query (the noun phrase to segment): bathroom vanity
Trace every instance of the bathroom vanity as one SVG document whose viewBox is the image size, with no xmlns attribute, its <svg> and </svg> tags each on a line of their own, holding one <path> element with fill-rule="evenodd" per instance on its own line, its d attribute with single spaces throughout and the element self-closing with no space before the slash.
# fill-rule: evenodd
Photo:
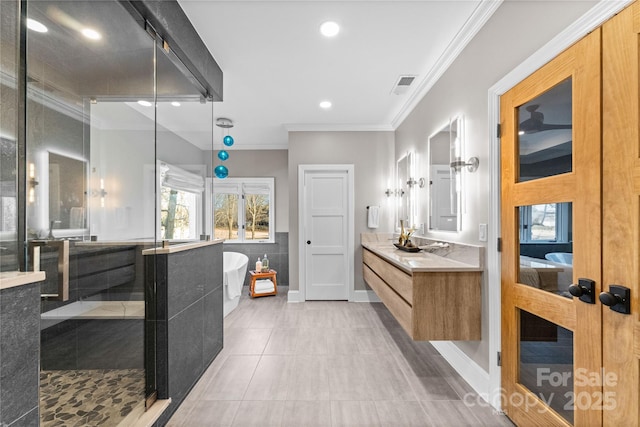
<svg viewBox="0 0 640 427">
<path fill-rule="evenodd" d="M 449 244 L 439 246 L 425 240 L 419 245 L 427 249 L 413 253 L 405 252 L 395 248 L 390 235 L 374 234 L 362 234 L 363 258 L 363 273 L 365 282 L 371 287 L 410 337 L 414 340 L 481 340 L 481 283 L 483 267 L 483 248 L 469 245 Z"/>
</svg>

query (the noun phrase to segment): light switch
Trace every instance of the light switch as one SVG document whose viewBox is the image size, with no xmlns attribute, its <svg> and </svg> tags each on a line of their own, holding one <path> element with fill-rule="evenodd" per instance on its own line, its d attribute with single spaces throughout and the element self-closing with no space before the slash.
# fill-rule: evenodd
<svg viewBox="0 0 640 427">
<path fill-rule="evenodd" d="M 487 224 L 479 224 L 479 241 L 487 242 Z"/>
</svg>

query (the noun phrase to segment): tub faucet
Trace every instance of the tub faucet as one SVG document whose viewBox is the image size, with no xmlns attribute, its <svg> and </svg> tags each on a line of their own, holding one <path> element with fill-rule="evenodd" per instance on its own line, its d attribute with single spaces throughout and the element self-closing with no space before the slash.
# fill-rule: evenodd
<svg viewBox="0 0 640 427">
<path fill-rule="evenodd" d="M 59 220 L 51 220 L 50 223 L 49 233 L 47 237 L 47 239 L 52 240 L 56 239 L 52 232 L 53 228 L 55 224 L 59 224 L 62 222 Z"/>
</svg>

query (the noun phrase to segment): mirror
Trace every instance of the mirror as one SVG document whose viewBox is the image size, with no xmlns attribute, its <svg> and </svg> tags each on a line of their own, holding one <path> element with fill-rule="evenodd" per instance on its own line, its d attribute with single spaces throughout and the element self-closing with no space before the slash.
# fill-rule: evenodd
<svg viewBox="0 0 640 427">
<path fill-rule="evenodd" d="M 435 231 L 459 231 L 461 223 L 460 207 L 460 174 L 455 172 L 450 166 L 451 162 L 462 157 L 461 149 L 462 145 L 462 117 L 456 117 L 429 137 L 428 145 L 430 190 L 429 195 L 429 229 Z"/>
<path fill-rule="evenodd" d="M 413 158 L 413 154 L 409 152 L 397 161 L 396 175 L 397 173 L 396 186 L 397 205 L 396 212 L 396 222 L 395 226 L 399 229 L 400 220 L 404 220 L 406 226 L 412 225 L 415 219 L 414 216 L 414 207 L 415 199 L 412 187 L 408 185 L 408 182 L 412 176 Z"/>
<path fill-rule="evenodd" d="M 86 205 L 85 201 L 86 165 L 84 161 L 49 152 L 49 221 L 55 221 L 54 229 L 86 229 Z"/>
</svg>

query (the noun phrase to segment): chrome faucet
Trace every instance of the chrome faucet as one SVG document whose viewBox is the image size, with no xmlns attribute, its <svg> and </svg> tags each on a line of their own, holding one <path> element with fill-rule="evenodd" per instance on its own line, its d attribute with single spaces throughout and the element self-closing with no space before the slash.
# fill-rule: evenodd
<svg viewBox="0 0 640 427">
<path fill-rule="evenodd" d="M 59 220 L 51 220 L 50 223 L 49 233 L 47 237 L 47 239 L 52 240 L 56 239 L 52 232 L 53 228 L 55 224 L 61 224 L 61 221 Z"/>
</svg>

